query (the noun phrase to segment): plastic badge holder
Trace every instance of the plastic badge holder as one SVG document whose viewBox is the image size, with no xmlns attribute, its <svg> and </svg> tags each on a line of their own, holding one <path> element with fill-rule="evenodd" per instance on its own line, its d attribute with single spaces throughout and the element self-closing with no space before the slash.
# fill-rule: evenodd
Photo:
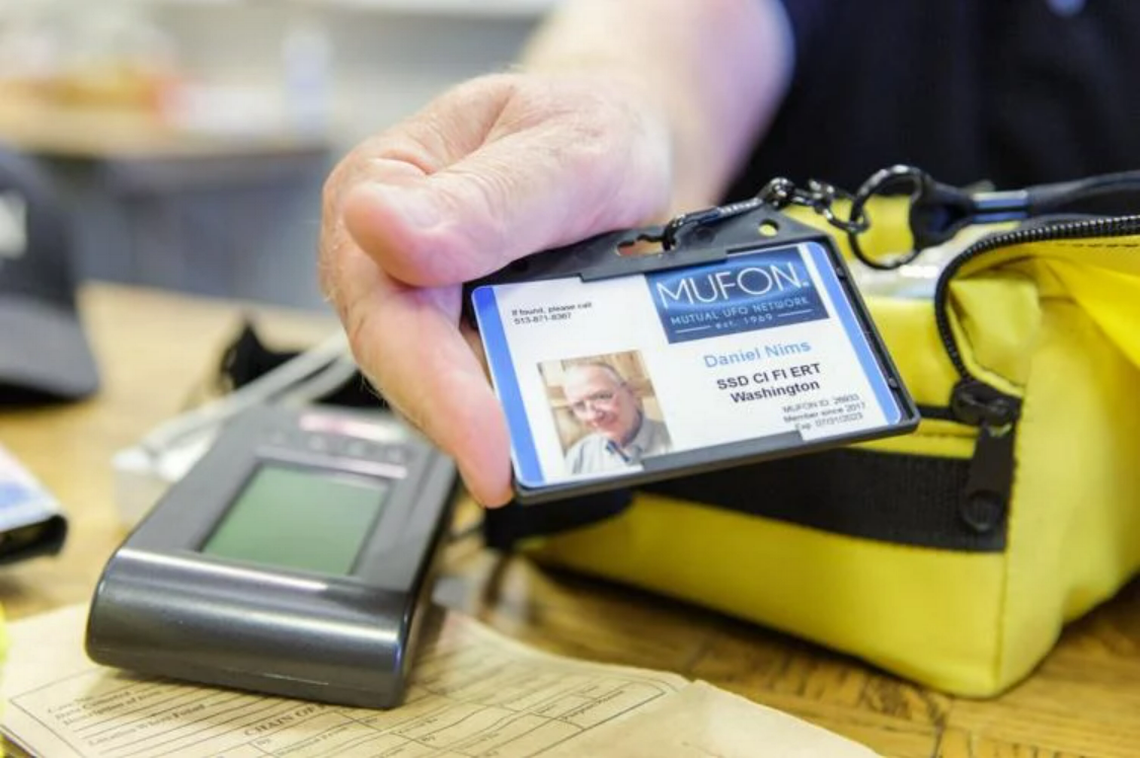
<svg viewBox="0 0 1140 758">
<path fill-rule="evenodd" d="M 480 331 L 495 387 L 507 415 L 517 501 L 531 503 L 603 491 L 906 433 L 918 426 L 918 412 L 878 334 L 840 253 L 827 235 L 758 203 L 743 213 L 729 205 L 714 222 L 616 231 L 523 259 L 467 287 L 464 298 L 466 318 Z M 573 449 L 561 433 L 567 425 L 565 390 L 549 377 L 577 364 L 627 359 L 626 372 L 613 371 L 624 384 L 634 363 L 642 386 L 651 383 L 663 417 L 652 421 L 668 429 L 669 450 L 602 472 L 571 472 Z M 865 416 L 850 423 L 831 423 L 838 404 Z M 666 248 L 650 254 L 631 254 L 640 244 L 665 238 Z M 593 444 L 593 461 L 605 458 L 601 441 Z M 641 419 L 651 418 L 641 393 Z"/>
</svg>

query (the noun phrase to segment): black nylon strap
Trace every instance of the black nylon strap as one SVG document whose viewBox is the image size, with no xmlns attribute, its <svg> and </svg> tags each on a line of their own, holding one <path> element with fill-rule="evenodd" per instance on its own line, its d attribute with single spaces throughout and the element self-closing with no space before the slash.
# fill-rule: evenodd
<svg viewBox="0 0 1140 758">
<path fill-rule="evenodd" d="M 988 530 L 980 531 L 963 516 L 964 491 L 971 460 L 876 453 L 845 448 L 644 485 L 642 491 L 841 534 L 909 546 L 967 552 L 1000 552 L 1006 547 L 1006 521 L 1004 514 Z M 486 512 L 484 530 L 489 546 L 507 550 L 520 539 L 587 525 L 620 513 L 628 504 L 628 492 L 622 492 L 526 507 L 514 505 Z"/>
<path fill-rule="evenodd" d="M 622 489 L 537 505 L 525 506 L 513 502 L 505 507 L 485 510 L 482 527 L 485 544 L 494 549 L 511 550 L 518 541 L 530 537 L 553 534 L 589 525 L 617 515 L 631 505 L 632 494 L 630 490 Z"/>
<path fill-rule="evenodd" d="M 851 448 L 795 457 L 648 485 L 646 491 L 846 535 L 918 547 L 974 552 L 1003 551 L 1007 534 L 1004 517 L 988 531 L 981 533 L 963 518 L 963 495 L 971 460 L 875 453 Z"/>
</svg>

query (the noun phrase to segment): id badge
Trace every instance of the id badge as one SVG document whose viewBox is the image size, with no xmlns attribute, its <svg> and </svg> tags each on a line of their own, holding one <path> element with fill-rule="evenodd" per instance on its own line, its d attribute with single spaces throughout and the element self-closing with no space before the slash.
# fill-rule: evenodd
<svg viewBox="0 0 1140 758">
<path fill-rule="evenodd" d="M 773 211 L 760 209 L 712 229 L 704 228 L 679 238 L 677 247 L 654 255 L 624 256 L 619 253 L 648 230 L 603 235 L 576 246 L 543 253 L 470 288 L 470 313 L 481 335 L 492 380 L 508 421 L 517 500 L 534 502 L 695 473 L 908 432 L 918 424 L 917 413 L 830 238 Z"/>
</svg>

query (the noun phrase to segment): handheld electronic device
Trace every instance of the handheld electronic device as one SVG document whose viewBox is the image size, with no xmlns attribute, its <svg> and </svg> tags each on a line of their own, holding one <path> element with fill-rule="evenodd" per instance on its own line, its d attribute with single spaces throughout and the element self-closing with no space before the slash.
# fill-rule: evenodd
<svg viewBox="0 0 1140 758">
<path fill-rule="evenodd" d="M 182 480 L 173 486 L 110 559 L 95 590 L 87 628 L 86 649 L 93 661 L 134 671 L 285 696 L 363 707 L 392 707 L 400 704 L 429 589 L 431 568 L 446 529 L 456 480 L 454 463 L 389 415 L 373 412 L 267 406 L 244 412 L 226 426 L 211 449 Z"/>
</svg>

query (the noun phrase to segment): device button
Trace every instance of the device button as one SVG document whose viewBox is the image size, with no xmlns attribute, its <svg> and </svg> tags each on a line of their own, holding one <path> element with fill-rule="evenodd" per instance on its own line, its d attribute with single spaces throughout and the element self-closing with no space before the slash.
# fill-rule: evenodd
<svg viewBox="0 0 1140 758">
<path fill-rule="evenodd" d="M 266 433 L 265 440 L 268 444 L 276 446 L 287 446 L 290 441 L 290 436 L 289 432 L 283 429 L 272 429 Z"/>
<path fill-rule="evenodd" d="M 373 445 L 361 440 L 349 440 L 343 446 L 342 453 L 349 457 L 357 459 L 369 459 L 375 457 L 377 452 L 377 446 Z"/>
<path fill-rule="evenodd" d="M 401 446 L 392 445 L 384 448 L 383 453 L 383 461 L 395 464 L 405 464 L 408 459 L 408 455 L 406 449 Z"/>
</svg>

